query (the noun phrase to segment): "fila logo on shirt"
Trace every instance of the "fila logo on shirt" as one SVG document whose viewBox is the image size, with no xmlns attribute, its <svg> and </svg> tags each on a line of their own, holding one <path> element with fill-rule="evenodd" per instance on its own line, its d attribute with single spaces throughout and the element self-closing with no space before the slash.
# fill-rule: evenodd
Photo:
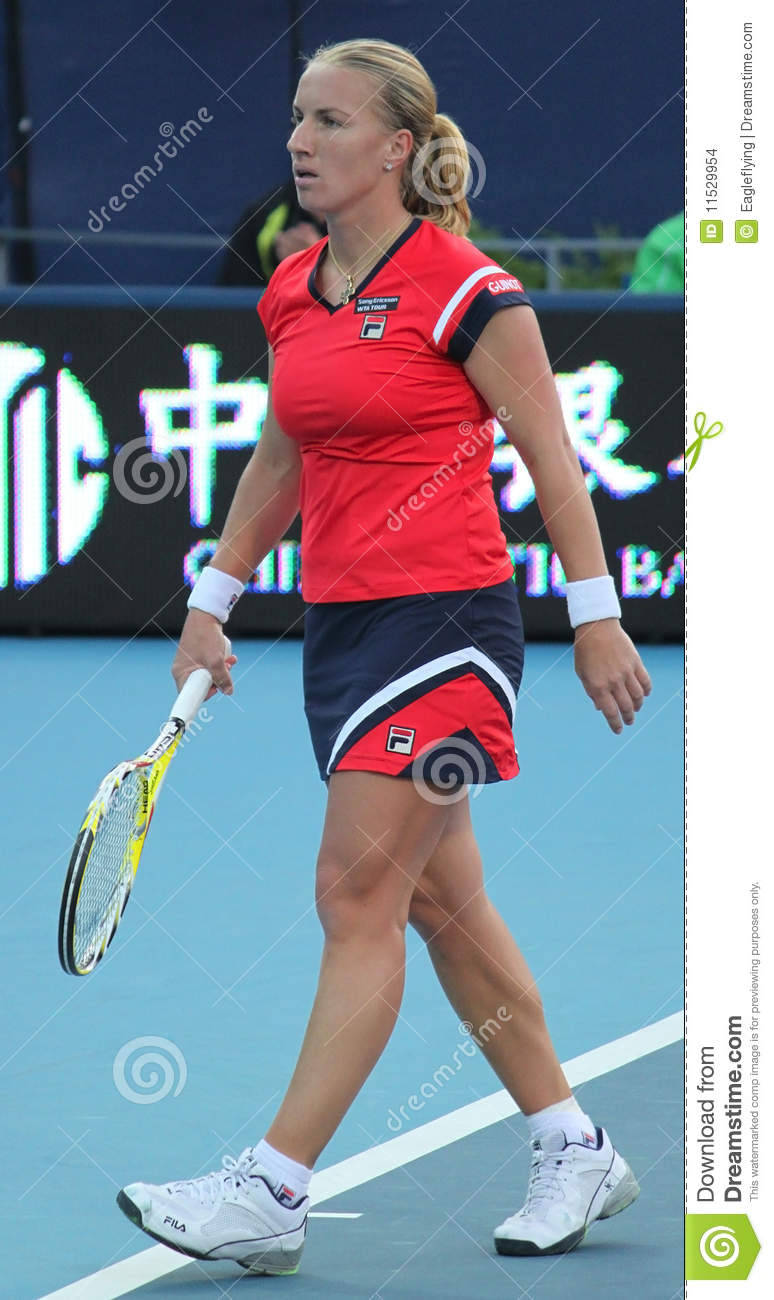
<svg viewBox="0 0 774 1300">
<path fill-rule="evenodd" d="M 410 755 L 413 748 L 416 733 L 415 729 L 397 726 L 390 726 L 387 739 L 386 747 L 386 751 L 396 753 Z"/>
<path fill-rule="evenodd" d="M 369 314 L 364 316 L 363 322 L 360 334 L 360 339 L 382 339 L 385 330 L 387 319 L 387 315 L 379 315 Z"/>
<path fill-rule="evenodd" d="M 387 316 L 382 313 L 397 310 L 401 295 L 388 295 L 386 296 L 365 296 L 355 299 L 354 314 L 364 314 L 364 318 L 359 338 L 381 340 L 384 336 L 387 320 Z"/>
<path fill-rule="evenodd" d="M 493 280 L 488 283 L 488 288 L 491 294 L 495 294 L 512 291 L 524 292 L 522 283 L 517 278 L 504 278 Z"/>
</svg>

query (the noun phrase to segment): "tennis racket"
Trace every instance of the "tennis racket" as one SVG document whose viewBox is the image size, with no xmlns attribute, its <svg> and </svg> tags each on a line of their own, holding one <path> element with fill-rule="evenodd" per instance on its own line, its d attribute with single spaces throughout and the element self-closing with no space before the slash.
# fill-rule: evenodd
<svg viewBox="0 0 774 1300">
<path fill-rule="evenodd" d="M 213 683 L 209 671 L 198 667 L 187 678 L 156 741 L 140 757 L 117 764 L 102 780 L 87 810 L 76 839 L 66 875 L 59 918 L 59 960 L 66 973 L 83 977 L 93 971 L 104 955 L 115 934 L 131 892 L 148 829 L 166 773 L 186 729 L 202 705 Z M 232 651 L 226 638 L 226 655 Z"/>
</svg>

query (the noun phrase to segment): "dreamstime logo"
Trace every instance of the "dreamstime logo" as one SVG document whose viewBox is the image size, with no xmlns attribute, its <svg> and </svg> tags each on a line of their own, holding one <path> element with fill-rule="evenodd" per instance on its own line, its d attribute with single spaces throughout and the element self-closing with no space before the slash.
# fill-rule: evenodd
<svg viewBox="0 0 774 1300">
<path fill-rule="evenodd" d="M 173 1096 L 178 1096 L 185 1085 L 187 1078 L 187 1068 L 185 1059 L 179 1048 L 169 1040 L 162 1037 L 147 1036 L 129 1041 L 118 1052 L 113 1063 L 113 1077 L 116 1088 L 122 1097 L 135 1104 L 151 1104 L 164 1099 L 174 1089 Z"/>
<path fill-rule="evenodd" d="M 116 457 L 112 469 L 113 480 L 121 496 L 131 502 L 139 504 L 153 504 L 171 494 L 176 498 L 186 485 L 188 474 L 186 457 L 180 449 L 174 449 L 164 456 L 154 454 L 144 436 L 140 436 L 123 445 Z"/>
<path fill-rule="evenodd" d="M 458 202 L 463 198 L 475 198 L 482 191 L 486 178 L 486 166 L 480 151 L 466 139 L 465 144 L 470 162 L 467 166 L 460 154 L 458 142 L 454 137 L 440 137 L 431 140 L 417 151 L 411 167 L 411 175 L 414 188 L 426 201 L 435 205 L 449 206 Z M 476 183 L 473 189 L 473 176 L 476 175 Z"/>
<path fill-rule="evenodd" d="M 433 741 L 417 755 L 412 765 L 412 781 L 419 794 L 428 802 L 441 805 L 455 803 L 465 797 L 469 786 L 474 786 L 473 797 L 477 797 L 486 781 L 486 769 L 483 755 L 477 747 L 463 737 L 451 736 Z"/>
<path fill-rule="evenodd" d="M 746 1214 L 723 1214 L 724 1222 L 719 1222 L 712 1215 L 687 1213 L 685 1223 L 685 1275 L 687 1280 L 743 1280 L 748 1277 L 760 1250 L 760 1242 L 753 1226 Z"/>
<path fill-rule="evenodd" d="M 707 1264 L 717 1268 L 725 1268 L 733 1265 L 739 1256 L 740 1248 L 733 1228 L 722 1225 L 715 1225 L 703 1233 L 699 1243 L 699 1250 L 702 1258 Z"/>
</svg>

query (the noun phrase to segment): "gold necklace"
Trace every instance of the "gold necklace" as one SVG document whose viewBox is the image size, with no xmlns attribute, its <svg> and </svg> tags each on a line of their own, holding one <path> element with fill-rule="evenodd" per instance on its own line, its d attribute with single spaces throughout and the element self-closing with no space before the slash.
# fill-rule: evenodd
<svg viewBox="0 0 774 1300">
<path fill-rule="evenodd" d="M 353 295 L 355 287 L 353 277 L 355 268 L 358 264 L 356 263 L 351 272 L 346 270 L 340 265 L 333 252 L 329 236 L 327 247 L 333 261 L 340 273 L 346 277 L 346 283 L 341 293 L 340 302 L 343 306 L 347 303 Z M 405 230 L 412 219 L 412 215 L 409 213 L 409 221 L 405 223 L 403 227 L 397 229 L 394 235 L 390 240 L 387 246 L 388 247 L 394 242 L 401 230 Z M 381 247 L 379 251 L 381 257 L 385 254 Z"/>
</svg>

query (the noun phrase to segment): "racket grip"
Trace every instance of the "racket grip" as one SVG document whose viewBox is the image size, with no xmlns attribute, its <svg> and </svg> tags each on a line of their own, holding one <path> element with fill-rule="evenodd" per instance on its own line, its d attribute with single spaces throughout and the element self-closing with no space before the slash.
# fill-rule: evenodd
<svg viewBox="0 0 774 1300">
<path fill-rule="evenodd" d="M 198 712 L 205 700 L 212 685 L 212 677 L 209 671 L 202 667 L 193 670 L 187 678 L 175 701 L 170 714 L 170 718 L 181 720 L 187 727 Z M 225 637 L 225 653 L 228 657 L 231 653 L 231 642 Z"/>
</svg>

